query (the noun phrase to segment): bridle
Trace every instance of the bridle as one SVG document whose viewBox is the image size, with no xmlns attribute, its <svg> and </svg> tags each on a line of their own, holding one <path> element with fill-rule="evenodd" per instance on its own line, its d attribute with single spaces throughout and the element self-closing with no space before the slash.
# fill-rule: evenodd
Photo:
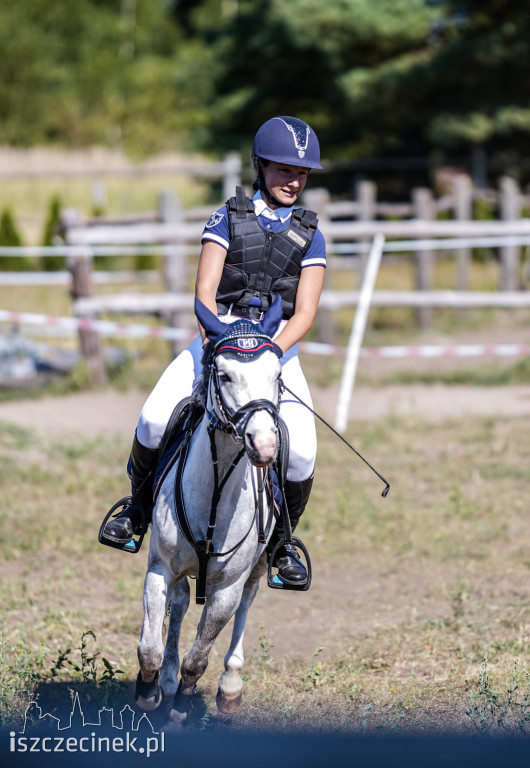
<svg viewBox="0 0 530 768">
<path fill-rule="evenodd" d="M 275 428 L 278 429 L 279 413 L 283 384 L 280 378 L 278 382 L 278 396 L 276 404 L 270 400 L 262 398 L 252 400 L 235 411 L 228 406 L 223 395 L 218 367 L 214 356 L 208 372 L 209 380 L 208 388 L 214 388 L 211 400 L 216 404 L 213 412 L 206 407 L 206 411 L 210 420 L 210 428 L 229 434 L 236 443 L 244 442 L 246 428 L 251 417 L 256 413 L 263 410 L 271 415 Z"/>
</svg>

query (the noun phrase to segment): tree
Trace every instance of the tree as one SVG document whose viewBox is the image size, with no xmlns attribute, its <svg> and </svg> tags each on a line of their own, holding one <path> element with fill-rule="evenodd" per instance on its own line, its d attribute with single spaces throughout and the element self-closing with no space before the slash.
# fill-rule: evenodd
<svg viewBox="0 0 530 768">
<path fill-rule="evenodd" d="M 208 144 L 233 148 L 247 147 L 255 129 L 274 114 L 295 114 L 309 121 L 321 137 L 328 157 L 346 140 L 349 151 L 356 141 L 363 152 L 363 138 L 372 127 L 356 125 L 350 117 L 353 107 L 348 76 L 358 80 L 387 62 L 426 47 L 431 22 L 440 13 L 427 7 L 422 0 L 327 0 L 292 0 L 287 4 L 280 0 L 241 0 L 229 3 L 218 0 L 205 0 L 193 16 L 195 34 L 209 50 L 209 60 L 215 62 L 210 75 L 204 135 Z"/>
<path fill-rule="evenodd" d="M 201 129 L 194 138 L 204 147 L 247 148 L 258 125 L 274 114 L 295 114 L 304 118 L 317 130 L 327 158 L 351 159 L 375 156 L 417 156 L 466 154 L 477 145 L 506 158 L 524 158 L 530 123 L 530 16 L 517 0 L 328 0 L 324 3 L 319 0 L 205 0 L 187 15 L 197 40 L 208 49 L 208 62 L 213 63 L 206 88 L 202 84 L 204 109 L 200 114 Z"/>
<path fill-rule="evenodd" d="M 228 149 L 247 151 L 257 127 L 272 115 L 293 114 L 306 119 L 318 132 L 325 158 L 347 161 L 377 156 L 394 157 L 466 154 L 474 147 L 480 147 L 522 170 L 530 124 L 530 17 L 519 0 L 249 0 L 70 0 L 67 13 L 61 0 L 33 0 L 32 4 L 0 0 L 0 141 L 11 144 L 58 143 L 76 146 L 102 142 L 144 156 L 164 148 L 184 150 L 197 149 L 219 155 Z"/>
</svg>

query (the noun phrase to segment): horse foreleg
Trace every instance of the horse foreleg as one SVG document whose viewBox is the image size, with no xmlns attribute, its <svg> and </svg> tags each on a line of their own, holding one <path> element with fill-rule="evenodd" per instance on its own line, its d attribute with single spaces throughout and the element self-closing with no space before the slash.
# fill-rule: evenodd
<svg viewBox="0 0 530 768">
<path fill-rule="evenodd" d="M 225 671 L 220 678 L 216 701 L 218 710 L 225 714 L 231 714 L 237 711 L 241 705 L 243 684 L 241 677 L 241 671 L 244 664 L 243 639 L 248 612 L 258 591 L 260 579 L 267 569 L 266 556 L 263 554 L 246 582 L 240 604 L 235 614 L 234 623 L 230 646 L 224 660 Z"/>
<path fill-rule="evenodd" d="M 162 638 L 162 627 L 166 611 L 169 582 L 169 572 L 160 566 L 156 569 L 149 566 L 146 576 L 144 586 L 144 617 L 140 641 L 137 652 L 140 666 L 140 670 L 137 680 L 135 698 L 138 706 L 147 711 L 152 711 L 158 707 L 162 699 L 162 693 L 158 679 L 158 673 L 162 665 L 164 653 L 164 644 Z"/>
<path fill-rule="evenodd" d="M 160 679 L 160 683 L 165 697 L 173 696 L 176 692 L 178 685 L 179 657 L 179 640 L 181 627 L 184 616 L 189 606 L 190 594 L 189 584 L 187 578 L 183 578 L 175 585 L 171 594 L 171 606 L 166 645 Z"/>
<path fill-rule="evenodd" d="M 170 711 L 170 719 L 173 724 L 180 726 L 185 720 L 191 705 L 192 696 L 195 692 L 196 683 L 204 673 L 208 664 L 208 656 L 215 640 L 236 610 L 241 599 L 243 588 L 241 580 L 235 584 L 223 589 L 215 590 L 212 594 L 207 596 L 207 602 L 203 610 L 196 637 L 191 649 L 183 657 L 181 667 L 181 680 Z"/>
</svg>

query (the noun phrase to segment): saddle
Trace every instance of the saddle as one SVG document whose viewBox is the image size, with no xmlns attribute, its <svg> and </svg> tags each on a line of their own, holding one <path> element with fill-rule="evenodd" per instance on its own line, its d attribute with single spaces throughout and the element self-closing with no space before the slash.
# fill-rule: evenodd
<svg viewBox="0 0 530 768">
<path fill-rule="evenodd" d="M 159 457 L 155 467 L 134 495 L 119 500 L 108 512 L 101 526 L 99 537 L 100 542 L 112 546 L 134 553 L 139 551 L 151 520 L 144 510 L 153 508 L 163 483 L 172 468 L 181 456 L 183 460 L 178 466 L 182 470 L 191 438 L 204 416 L 204 407 L 193 401 L 191 396 L 180 401 L 175 408 L 168 422 L 159 447 Z M 304 586 L 288 585 L 280 581 L 272 572 L 274 556 L 280 546 L 288 540 L 302 550 L 310 573 L 311 569 L 309 556 L 305 547 L 299 539 L 293 536 L 282 490 L 286 480 L 289 454 L 289 433 L 284 421 L 279 418 L 279 447 L 276 462 L 267 470 L 264 487 L 269 505 L 277 521 L 282 516 L 286 535 L 271 552 L 270 546 L 267 551 L 269 564 L 268 573 L 268 586 L 277 589 L 308 589 L 311 578 Z M 135 499 L 138 507 L 144 515 L 141 534 L 137 540 L 133 540 L 126 545 L 115 544 L 104 537 L 103 530 L 109 518 L 121 508 L 127 505 L 135 506 Z M 201 549 L 202 542 L 195 541 L 185 516 L 177 503 L 177 518 L 187 540 L 195 547 L 200 561 L 203 556 Z M 204 603 L 205 566 L 200 568 L 200 592 L 195 600 L 200 603 Z M 175 498 L 179 501 L 181 472 L 177 471 L 175 479 Z M 268 532 L 264 531 L 260 522 L 260 539 L 264 541 L 268 540 Z M 211 556 L 213 552 L 206 555 Z"/>
<path fill-rule="evenodd" d="M 163 482 L 179 455 L 185 438 L 190 437 L 199 424 L 204 414 L 204 408 L 196 403 L 194 404 L 191 396 L 180 401 L 175 408 L 164 432 L 159 449 L 159 458 L 155 468 L 152 489 L 154 505 Z"/>
</svg>

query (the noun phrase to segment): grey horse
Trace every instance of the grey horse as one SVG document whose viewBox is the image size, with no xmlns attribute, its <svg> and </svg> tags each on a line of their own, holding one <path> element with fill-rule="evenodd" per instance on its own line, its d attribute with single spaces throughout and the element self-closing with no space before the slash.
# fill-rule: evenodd
<svg viewBox="0 0 530 768">
<path fill-rule="evenodd" d="M 258 326 L 244 320 L 227 326 L 201 304 L 196 310 L 210 340 L 210 362 L 205 354 L 202 388 L 206 412 L 178 460 L 164 479 L 154 508 L 147 570 L 144 588 L 144 617 L 138 651 L 140 670 L 137 681 L 136 698 L 138 706 L 147 711 L 155 710 L 165 698 L 172 697 L 169 707 L 169 728 L 179 728 L 186 720 L 195 686 L 207 667 L 209 653 L 222 628 L 235 616 L 230 646 L 225 657 L 216 700 L 218 709 L 224 713 L 236 712 L 242 699 L 243 638 L 247 614 L 267 567 L 263 529 L 270 535 L 275 521 L 265 495 L 263 477 L 265 468 L 275 461 L 278 448 L 277 410 L 279 406 L 281 369 L 277 347 L 271 340 L 281 320 L 281 307 L 277 299 Z M 189 577 L 200 577 L 197 542 L 214 553 L 207 562 L 204 590 L 205 602 L 194 643 L 181 659 L 179 683 L 179 633 L 190 599 Z M 176 509 L 179 503 L 189 524 L 187 537 Z M 163 641 L 163 623 L 170 603 L 170 611 L 166 645 Z M 208 526 L 215 505 L 215 526 Z M 260 526 L 258 509 L 264 510 Z"/>
</svg>

